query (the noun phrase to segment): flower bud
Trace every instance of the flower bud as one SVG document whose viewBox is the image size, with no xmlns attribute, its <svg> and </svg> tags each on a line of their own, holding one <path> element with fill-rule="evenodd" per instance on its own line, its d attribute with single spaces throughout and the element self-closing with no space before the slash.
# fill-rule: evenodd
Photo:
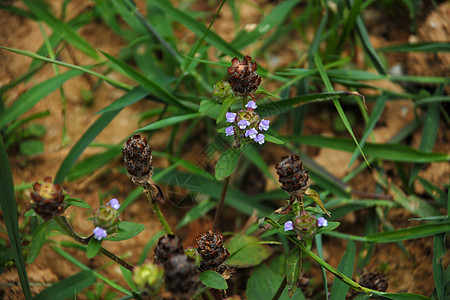
<svg viewBox="0 0 450 300">
<path fill-rule="evenodd" d="M 94 235 L 96 239 L 100 240 L 105 237 L 105 231 L 107 235 L 117 232 L 117 231 L 120 220 L 118 209 L 114 207 L 121 207 L 118 203 L 117 199 L 114 198 L 109 202 L 105 205 L 102 206 L 94 211 L 94 226 L 97 226 L 94 230 Z"/>
<path fill-rule="evenodd" d="M 220 81 L 215 84 L 215 85 L 212 92 L 213 97 L 220 102 L 222 102 L 227 98 L 233 96 L 233 92 L 231 88 L 230 83 L 225 81 Z"/>
<path fill-rule="evenodd" d="M 318 229 L 318 225 L 317 218 L 306 211 L 301 211 L 299 215 L 298 216 L 294 218 L 293 223 L 294 230 L 298 233 L 297 234 L 303 238 L 308 238 L 313 237 L 316 233 Z"/>
<path fill-rule="evenodd" d="M 152 263 L 147 260 L 143 265 L 137 266 L 133 269 L 133 273 L 132 277 L 134 282 L 141 291 L 144 291 L 151 295 L 157 295 L 162 287 L 164 275 L 164 270 L 162 267 Z"/>
<path fill-rule="evenodd" d="M 63 191 L 59 184 L 53 184 L 51 177 L 45 177 L 43 183 L 35 182 L 33 186 L 34 191 L 30 194 L 34 211 L 46 221 L 51 219 L 57 215 L 63 213 L 64 209 L 64 196 Z"/>
</svg>

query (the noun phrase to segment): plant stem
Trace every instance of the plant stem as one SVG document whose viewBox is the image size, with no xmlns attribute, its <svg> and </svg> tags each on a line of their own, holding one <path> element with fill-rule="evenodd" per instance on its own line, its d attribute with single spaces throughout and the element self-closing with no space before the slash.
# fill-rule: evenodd
<svg viewBox="0 0 450 300">
<path fill-rule="evenodd" d="M 219 228 L 220 224 L 223 207 L 226 196 L 228 190 L 228 186 L 230 181 L 231 175 L 227 177 L 226 177 L 223 183 L 222 189 L 217 207 L 216 209 L 214 221 L 213 230 L 217 230 Z"/>
<path fill-rule="evenodd" d="M 92 235 L 86 238 L 82 238 L 75 233 L 68 223 L 66 218 L 58 216 L 53 219 L 58 223 L 58 224 L 64 231 L 67 234 L 73 239 L 77 242 L 84 245 L 87 245 L 92 238 L 94 236 Z M 102 247 L 101 246 L 100 251 L 101 253 L 122 266 L 127 269 L 131 271 L 133 270 L 133 266 L 132 266 L 104 248 Z"/>
<path fill-rule="evenodd" d="M 283 292 L 286 286 L 287 282 L 287 279 L 285 274 L 281 283 L 275 295 L 273 296 L 272 300 L 278 300 Z"/>
<path fill-rule="evenodd" d="M 152 192 L 149 185 L 142 185 L 144 189 L 145 193 L 145 194 L 154 213 L 163 228 L 163 229 L 166 233 L 167 234 L 173 235 L 173 232 L 158 206 L 157 202 L 154 198 L 153 200 Z"/>
</svg>

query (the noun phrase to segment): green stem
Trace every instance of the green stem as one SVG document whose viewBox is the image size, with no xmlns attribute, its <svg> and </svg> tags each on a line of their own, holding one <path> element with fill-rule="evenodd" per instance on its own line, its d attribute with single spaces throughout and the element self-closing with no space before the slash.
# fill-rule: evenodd
<svg viewBox="0 0 450 300">
<path fill-rule="evenodd" d="M 66 218 L 64 217 L 58 216 L 53 219 L 58 223 L 58 224 L 64 231 L 67 234 L 73 239 L 77 242 L 84 245 L 87 245 L 92 238 L 94 236 L 92 235 L 86 238 L 82 238 L 75 233 L 68 223 Z M 125 268 L 131 271 L 133 271 L 133 266 L 132 266 L 104 248 L 100 247 L 100 252 L 115 262 L 119 264 Z"/>
<path fill-rule="evenodd" d="M 286 274 L 283 278 L 282 282 L 281 282 L 279 287 L 276 293 L 273 297 L 272 300 L 278 300 L 283 292 L 286 286 L 287 282 Z"/>
<path fill-rule="evenodd" d="M 230 181 L 231 175 L 226 178 L 225 179 L 223 183 L 222 189 L 217 207 L 216 209 L 214 221 L 213 230 L 217 230 L 219 228 L 220 224 L 223 207 L 226 196 L 228 190 L 228 186 Z"/>
<path fill-rule="evenodd" d="M 166 233 L 167 234 L 173 235 L 173 232 L 158 206 L 157 201 L 152 197 L 152 193 L 150 189 L 150 186 L 145 185 L 143 186 L 145 193 L 145 194 L 155 215 Z"/>
</svg>

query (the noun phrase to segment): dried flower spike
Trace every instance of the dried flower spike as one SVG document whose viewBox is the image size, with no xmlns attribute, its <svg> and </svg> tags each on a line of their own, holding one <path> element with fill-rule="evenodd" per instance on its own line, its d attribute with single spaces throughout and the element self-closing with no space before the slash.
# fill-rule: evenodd
<svg viewBox="0 0 450 300">
<path fill-rule="evenodd" d="M 253 93 L 257 90 L 261 82 L 261 77 L 256 72 L 257 68 L 257 64 L 255 61 L 253 64 L 251 57 L 247 55 L 241 61 L 236 57 L 232 59 L 231 63 L 232 63 L 231 67 L 227 68 L 229 76 L 229 82 L 234 93 L 239 96 L 247 96 L 249 95 L 253 97 Z"/>
<path fill-rule="evenodd" d="M 302 162 L 299 156 L 295 155 L 283 156 L 281 162 L 276 165 L 276 170 L 279 177 L 279 182 L 283 185 L 280 187 L 291 195 L 291 196 L 302 199 L 303 195 L 309 187 L 309 178 L 308 171 L 302 166 Z"/>
<path fill-rule="evenodd" d="M 125 166 L 130 176 L 134 182 L 139 184 L 147 181 L 152 175 L 153 168 L 152 161 L 152 151 L 145 138 L 142 139 L 140 135 L 135 135 L 127 140 L 125 147 L 122 150 Z"/>
<path fill-rule="evenodd" d="M 51 177 L 45 177 L 42 184 L 37 182 L 33 186 L 34 191 L 30 195 L 32 199 L 33 208 L 37 214 L 47 221 L 59 214 L 62 214 L 64 210 L 64 195 L 62 190 L 60 184 L 53 184 Z"/>
<path fill-rule="evenodd" d="M 190 295 L 191 296 L 195 293 L 200 283 L 196 266 L 194 260 L 185 256 L 184 254 L 180 254 L 170 257 L 165 268 L 165 276 L 164 280 L 167 291 L 168 290 L 174 295 L 175 295 L 181 299 L 191 299 Z"/>
<path fill-rule="evenodd" d="M 221 233 L 211 230 L 197 238 L 196 242 L 198 247 L 197 249 L 202 258 L 202 260 L 199 268 L 201 271 L 212 270 L 216 271 L 219 266 L 227 260 L 230 255 L 229 251 L 224 247 L 223 242 L 223 236 Z"/>
<path fill-rule="evenodd" d="M 179 237 L 172 235 L 165 235 L 159 239 L 155 248 L 154 255 L 154 263 L 164 266 L 167 266 L 169 260 L 171 256 L 177 255 L 184 254 L 183 246 L 182 245 L 182 241 Z"/>
</svg>

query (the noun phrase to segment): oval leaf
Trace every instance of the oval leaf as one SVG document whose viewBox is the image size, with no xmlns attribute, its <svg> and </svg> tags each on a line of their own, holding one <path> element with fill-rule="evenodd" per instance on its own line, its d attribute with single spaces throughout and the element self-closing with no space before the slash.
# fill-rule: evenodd
<svg viewBox="0 0 450 300">
<path fill-rule="evenodd" d="M 227 281 L 226 283 L 225 279 L 218 273 L 210 270 L 208 271 L 202 272 L 200 275 L 200 280 L 205 286 L 216 289 L 223 289 L 221 290 L 228 289 Z"/>
<path fill-rule="evenodd" d="M 94 238 L 91 238 L 89 242 L 87 248 L 87 258 L 92 258 L 97 255 L 101 247 L 101 241 L 98 240 Z"/>
<path fill-rule="evenodd" d="M 261 241 L 258 238 L 251 236 L 236 235 L 227 242 L 227 248 L 231 254 L 231 255 L 227 262 L 230 265 L 237 265 L 242 268 L 243 267 L 249 267 L 257 265 L 269 257 L 271 253 L 267 247 L 263 245 L 257 243 Z"/>
<path fill-rule="evenodd" d="M 239 150 L 235 148 L 230 148 L 224 153 L 222 155 L 219 159 L 216 164 L 215 171 L 216 179 L 221 180 L 231 175 L 237 166 L 239 158 Z"/>
</svg>

